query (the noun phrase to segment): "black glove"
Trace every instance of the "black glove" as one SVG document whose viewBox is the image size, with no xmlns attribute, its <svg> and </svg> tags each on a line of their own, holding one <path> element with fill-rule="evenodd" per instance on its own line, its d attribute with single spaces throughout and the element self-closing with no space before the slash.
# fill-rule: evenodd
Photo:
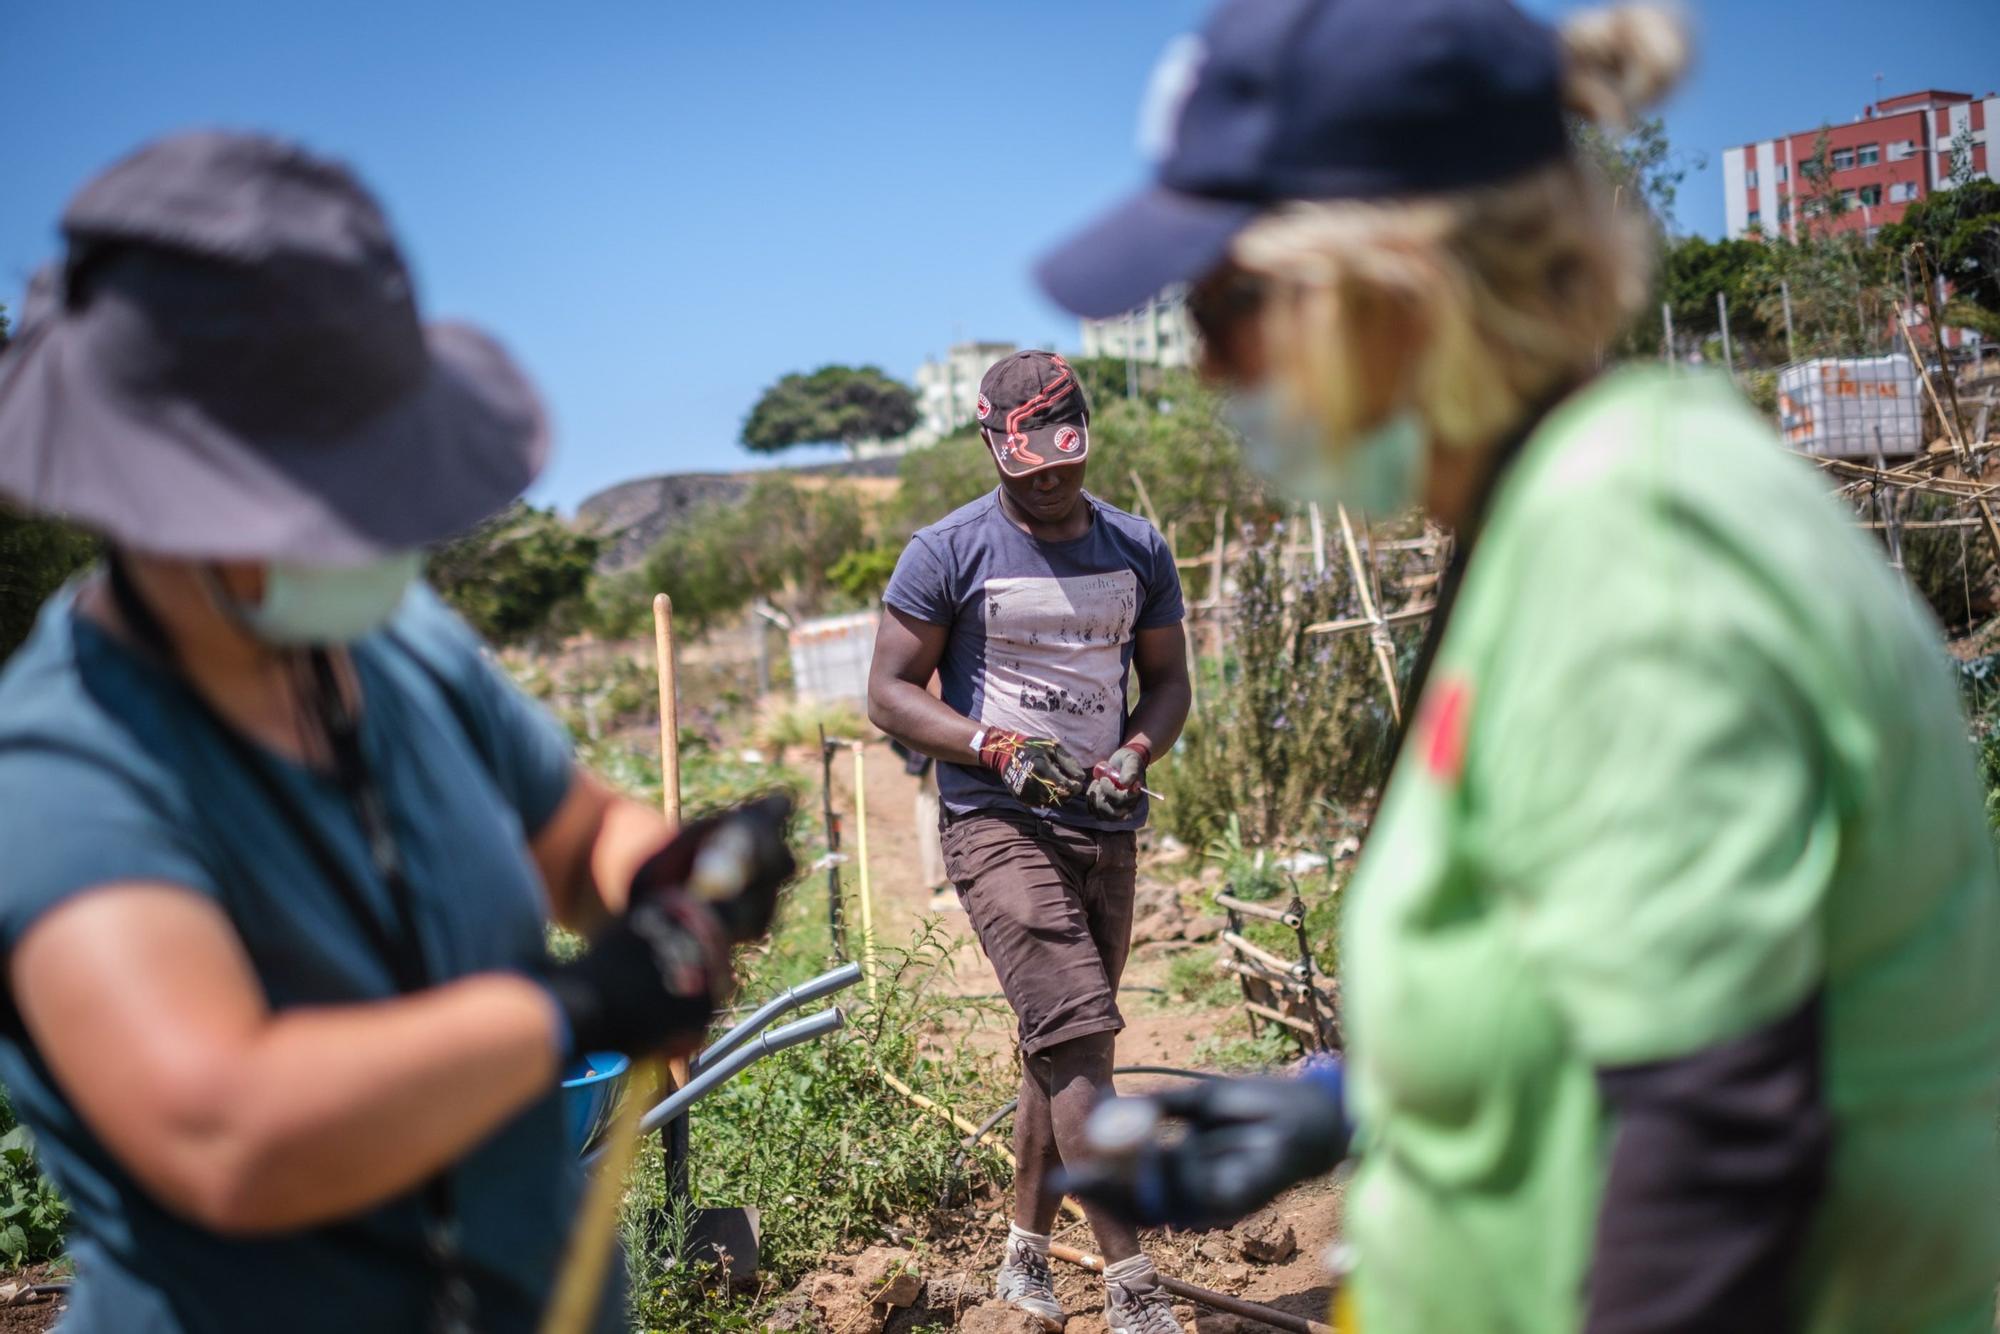
<svg viewBox="0 0 2000 1334">
<path fill-rule="evenodd" d="M 637 1057 L 699 1041 L 729 985 L 729 938 L 715 912 L 684 895 L 662 892 L 643 897 L 593 935 L 586 953 L 569 962 L 550 966 L 542 979 L 564 1015 L 572 1052 L 614 1051 Z"/>
<path fill-rule="evenodd" d="M 1143 744 L 1127 744 L 1092 768 L 1090 782 L 1086 790 L 1086 803 L 1093 814 L 1108 820 L 1120 820 L 1134 813 L 1143 794 L 1144 775 L 1151 756 Z"/>
<path fill-rule="evenodd" d="M 688 824 L 634 873 L 628 902 L 634 905 L 661 892 L 688 892 L 714 912 L 732 944 L 741 944 L 760 939 L 768 930 L 775 911 L 778 892 L 795 877 L 797 867 L 786 839 L 794 807 L 789 797 L 776 792 L 726 812 Z"/>
<path fill-rule="evenodd" d="M 1093 1113 L 1087 1130 L 1102 1157 L 1060 1171 L 1056 1188 L 1101 1206 L 1133 1224 L 1207 1227 L 1228 1225 L 1255 1211 L 1292 1185 L 1329 1171 L 1345 1157 L 1352 1134 L 1339 1095 L 1338 1065 L 1296 1079 L 1254 1078 L 1203 1081 L 1148 1097 L 1110 1099 Z M 1162 1119 L 1184 1120 L 1188 1131 L 1179 1141 L 1164 1145 L 1153 1133 Z"/>
<path fill-rule="evenodd" d="M 1043 737 L 1030 737 L 1007 728 L 991 727 L 984 729 L 979 750 L 979 761 L 997 774 L 1016 797 L 1033 806 L 1058 806 L 1082 792 L 1089 775 L 1082 763 L 1058 741 Z"/>
</svg>

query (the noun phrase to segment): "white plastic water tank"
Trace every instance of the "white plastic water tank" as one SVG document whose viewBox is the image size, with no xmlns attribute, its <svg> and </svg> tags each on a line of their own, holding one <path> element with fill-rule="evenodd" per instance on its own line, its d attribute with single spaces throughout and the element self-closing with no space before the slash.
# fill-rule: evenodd
<svg viewBox="0 0 2000 1334">
<path fill-rule="evenodd" d="M 1916 454 L 1925 448 L 1923 390 L 1913 363 L 1904 356 L 1886 355 L 1866 358 L 1823 358 L 1794 364 L 1781 370 L 1778 381 L 1780 424 L 1785 439 L 1794 449 L 1819 456 L 1872 460 L 1879 453 L 1886 458 Z"/>
</svg>

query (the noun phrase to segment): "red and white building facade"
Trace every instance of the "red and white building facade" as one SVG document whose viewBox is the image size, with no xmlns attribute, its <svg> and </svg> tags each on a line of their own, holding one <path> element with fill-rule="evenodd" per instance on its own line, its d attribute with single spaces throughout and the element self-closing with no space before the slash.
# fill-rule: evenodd
<svg viewBox="0 0 2000 1334">
<path fill-rule="evenodd" d="M 1951 184 L 1954 144 L 1968 145 L 1971 175 L 2000 182 L 2000 97 L 1927 90 L 1882 100 L 1858 120 L 1725 150 L 1722 156 L 1727 235 L 1734 239 L 1752 231 L 1796 240 L 1803 225 L 1817 231 L 1871 231 L 1901 218 L 1911 203 Z M 1827 188 L 1838 192 L 1848 207 L 1831 218 L 1812 218 L 1814 187 L 1800 176 L 1800 167 L 1813 161 L 1822 132 L 1826 135 L 1831 173 Z"/>
</svg>

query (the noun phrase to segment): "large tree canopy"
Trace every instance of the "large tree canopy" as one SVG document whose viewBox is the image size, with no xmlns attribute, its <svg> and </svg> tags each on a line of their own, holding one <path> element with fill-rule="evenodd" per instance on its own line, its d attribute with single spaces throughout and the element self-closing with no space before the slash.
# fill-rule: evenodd
<svg viewBox="0 0 2000 1334">
<path fill-rule="evenodd" d="M 863 440 L 892 438 L 909 432 L 918 420 L 916 397 L 912 389 L 872 366 L 826 365 L 810 373 L 789 373 L 765 391 L 744 421 L 742 444 L 758 452 L 774 452 L 805 444 L 838 443 L 851 449 Z"/>
</svg>

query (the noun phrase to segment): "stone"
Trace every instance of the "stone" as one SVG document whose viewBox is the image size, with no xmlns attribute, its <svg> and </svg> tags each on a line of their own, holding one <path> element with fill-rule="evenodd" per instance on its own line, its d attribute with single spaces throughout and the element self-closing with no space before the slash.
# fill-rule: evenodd
<svg viewBox="0 0 2000 1334">
<path fill-rule="evenodd" d="M 991 1283 L 965 1270 L 927 1280 L 924 1285 L 923 1303 L 928 1310 L 948 1313 L 955 1318 L 985 1301 L 991 1296 Z"/>
<path fill-rule="evenodd" d="M 1216 939 L 1227 926 L 1227 917 L 1222 914 L 1203 914 L 1188 919 L 1183 927 L 1183 939 L 1192 942 L 1203 942 Z"/>
<path fill-rule="evenodd" d="M 1240 1292 L 1243 1287 L 1247 1286 L 1251 1276 L 1251 1270 L 1247 1265 L 1240 1263 L 1230 1263 L 1222 1266 L 1217 1272 L 1217 1281 L 1223 1288 L 1233 1292 Z"/>
<path fill-rule="evenodd" d="M 1298 1249 L 1294 1229 L 1274 1209 L 1266 1208 L 1245 1219 L 1230 1230 L 1230 1234 L 1243 1258 L 1254 1263 L 1265 1264 L 1283 1263 L 1296 1254 Z"/>
<path fill-rule="evenodd" d="M 847 1274 L 819 1274 L 809 1280 L 808 1297 L 823 1326 L 847 1334 L 882 1334 L 888 1308 L 872 1302 L 859 1280 Z"/>
<path fill-rule="evenodd" d="M 876 1246 L 865 1250 L 853 1260 L 852 1269 L 854 1278 L 872 1303 L 901 1308 L 913 1306 L 924 1288 L 916 1257 L 906 1250 Z"/>
<path fill-rule="evenodd" d="M 1149 913 L 1135 920 L 1130 937 L 1132 945 L 1137 946 L 1151 943 L 1176 941 L 1181 939 L 1184 929 L 1184 920 L 1176 910 L 1161 910 Z"/>
<path fill-rule="evenodd" d="M 956 1327 L 960 1334 L 1045 1334 L 1042 1323 L 1034 1317 L 994 1299 L 986 1302 L 962 1315 Z"/>
</svg>

